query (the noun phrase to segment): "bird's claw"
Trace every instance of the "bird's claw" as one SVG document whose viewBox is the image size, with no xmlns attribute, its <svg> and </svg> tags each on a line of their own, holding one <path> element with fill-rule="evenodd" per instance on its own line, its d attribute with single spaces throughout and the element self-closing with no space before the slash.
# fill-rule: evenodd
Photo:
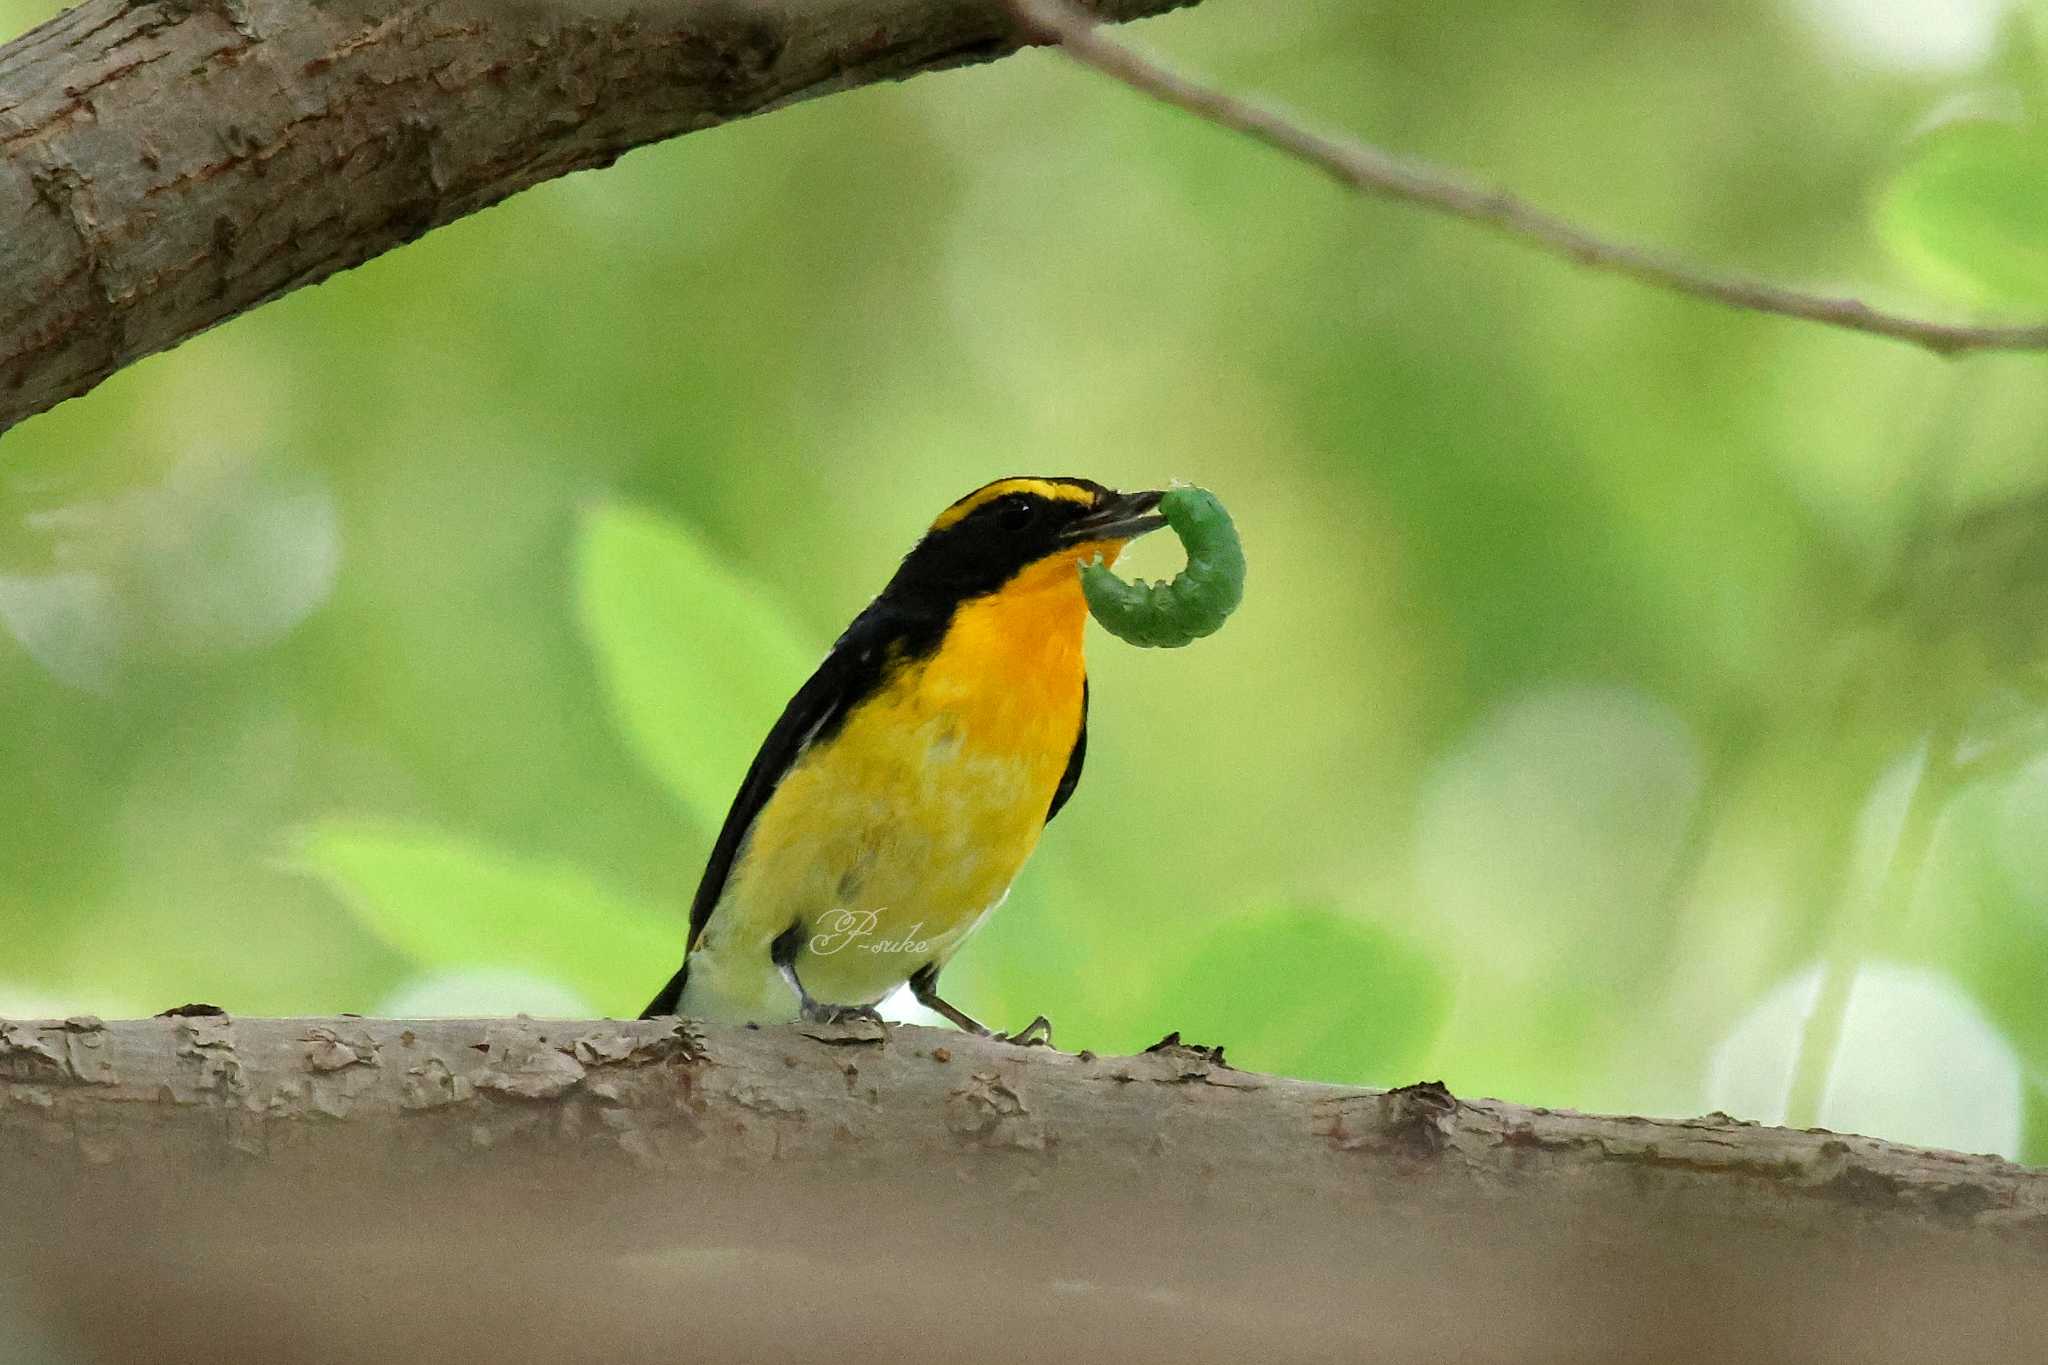
<svg viewBox="0 0 2048 1365">
<path fill-rule="evenodd" d="M 876 1008 L 870 1005 L 831 1005 L 809 1002 L 804 1006 L 803 1011 L 806 1022 L 829 1025 L 839 1025 L 863 1022 L 883 1026 L 885 1021 Z"/>
<path fill-rule="evenodd" d="M 989 1035 L 992 1041 L 1005 1042 L 1018 1046 L 1052 1046 L 1052 1027 L 1045 1015 L 1039 1014 L 1023 1027 L 1013 1033 L 999 1032 Z"/>
</svg>

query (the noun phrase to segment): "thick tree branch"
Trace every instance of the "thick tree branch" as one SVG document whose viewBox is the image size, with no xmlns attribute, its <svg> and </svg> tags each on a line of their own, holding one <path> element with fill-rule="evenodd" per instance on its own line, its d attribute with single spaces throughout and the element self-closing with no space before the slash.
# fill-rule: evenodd
<svg viewBox="0 0 2048 1365">
<path fill-rule="evenodd" d="M 926 1029 L 730 1029 L 654 1023 L 180 1018 L 104 1024 L 92 1019 L 0 1023 L 0 1280 L 16 1256 L 44 1314 L 106 1359 L 280 1360 L 1000 1359 L 1801 1360 L 2034 1360 L 2048 1320 L 2048 1176 L 1997 1160 L 1707 1119 L 1607 1118 L 1456 1098 L 1434 1084 L 1385 1093 L 1237 1072 L 1192 1048 L 1104 1058 L 1019 1048 Z"/>
<path fill-rule="evenodd" d="M 540 181 L 612 161 L 631 148 L 836 90 L 1001 56 L 1018 44 L 1002 0 L 329 0 L 89 0 L 0 49 L 0 430 L 90 388 L 115 370 L 290 290 L 313 283 Z M 1190 0 L 1100 0 L 1102 15 L 1121 20 L 1166 11 Z"/>
<path fill-rule="evenodd" d="M 1399 200 L 1480 225 L 1557 256 L 1658 287 L 1737 308 L 1789 317 L 1908 342 L 1945 357 L 1986 350 L 2036 350 L 2048 348 L 2048 324 L 1977 325 L 1925 319 L 1876 308 L 1856 298 L 1822 295 L 1753 278 L 1714 271 L 1670 252 L 1609 238 L 1571 220 L 1528 204 L 1510 191 L 1473 182 L 1447 169 L 1400 157 L 1370 144 L 1318 133 L 1281 114 L 1188 79 L 1104 35 L 1087 12 L 1064 0 L 1005 0 L 1027 30 L 1060 47 L 1074 59 L 1148 95 L 1295 156 L 1355 190 Z"/>
</svg>

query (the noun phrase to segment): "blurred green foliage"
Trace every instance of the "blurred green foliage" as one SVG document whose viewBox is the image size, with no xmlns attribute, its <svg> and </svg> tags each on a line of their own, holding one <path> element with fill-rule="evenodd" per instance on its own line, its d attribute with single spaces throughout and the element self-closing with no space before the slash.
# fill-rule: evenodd
<svg viewBox="0 0 2048 1365">
<path fill-rule="evenodd" d="M 2028 120 L 2002 118 L 1988 114 L 1947 119 L 1921 137 L 1881 203 L 1881 222 L 1890 240 L 1927 273 L 1966 294 L 1997 303 L 2048 306 L 2048 244 L 2038 226 L 2048 214 L 2048 134 Z"/>
<path fill-rule="evenodd" d="M 634 748 L 700 829 L 718 830 L 737 787 L 734 775 L 744 773 L 763 737 L 762 717 L 774 718 L 817 662 L 790 628 L 788 610 L 735 575 L 682 527 L 642 511 L 606 506 L 589 513 L 577 550 L 579 615 L 618 723 Z"/>
<path fill-rule="evenodd" d="M 613 893 L 583 870 L 471 845 L 427 830 L 368 826 L 338 820 L 321 822 L 307 831 L 298 854 L 305 870 L 326 880 L 366 929 L 419 969 L 446 972 L 472 966 L 524 970 L 555 978 L 598 1011 L 629 1018 L 646 1002 L 635 999 L 647 965 L 677 955 L 673 920 L 656 904 L 635 903 Z"/>
<path fill-rule="evenodd" d="M 2048 361 L 2017 355 L 1944 362 L 1900 346 L 1717 309 L 1571 269 L 1480 233 L 1346 195 L 1315 174 L 1042 55 L 832 98 L 676 141 L 536 190 L 129 369 L 0 441 L 0 1013 L 140 1013 L 199 998 L 242 1012 L 636 1009 L 674 968 L 696 879 L 726 801 L 783 701 L 939 506 L 994 475 L 1070 471 L 1131 488 L 1180 477 L 1218 490 L 1245 537 L 1253 590 L 1226 630 L 1186 652 L 1135 651 L 1095 633 L 1089 774 L 1013 894 L 947 974 L 958 1004 L 1003 1024 L 1047 1012 L 1064 1047 L 1137 1048 L 1175 1027 L 1244 1065 L 1621 1111 L 1780 1114 L 1819 981 L 1851 982 L 1823 1122 L 2048 1159 L 2048 762 L 2036 761 L 2048 554 Z M 2048 309 L 2034 8 L 1956 38 L 1956 12 L 1798 0 L 1725 6 L 1307 3 L 1272 13 L 1216 0 L 1135 33 L 1225 82 L 1700 258 L 1950 311 Z M 1869 910 L 1931 732 L 1965 737 L 1905 913 Z M 1124 567 L 1170 573 L 1174 547 L 1146 542 Z M 15 30 L 40 17 L 39 0 L 0 0 Z"/>
</svg>

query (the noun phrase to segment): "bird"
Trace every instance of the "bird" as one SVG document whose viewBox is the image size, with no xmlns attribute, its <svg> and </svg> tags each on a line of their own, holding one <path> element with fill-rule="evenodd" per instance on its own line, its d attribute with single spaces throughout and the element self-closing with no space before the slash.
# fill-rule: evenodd
<svg viewBox="0 0 2048 1365">
<path fill-rule="evenodd" d="M 880 1000 L 907 983 L 916 1000 L 968 1033 L 1020 1042 L 1048 1042 L 1051 1028 L 1042 1014 L 1013 1034 L 995 1033 L 938 994 L 939 974 L 977 924 L 1001 903 L 1049 824 L 1074 794 L 1086 756 L 1088 688 L 1083 645 L 1088 614 L 1077 567 L 1098 558 L 1110 565 L 1129 542 L 1166 524 L 1157 509 L 1163 490 L 1124 493 L 1080 477 L 1010 476 L 985 484 L 940 511 L 874 600 L 856 616 L 769 730 L 729 809 L 693 898 L 683 963 L 642 1014 L 643 1020 L 676 1015 L 739 1024 L 877 1020 Z"/>
</svg>

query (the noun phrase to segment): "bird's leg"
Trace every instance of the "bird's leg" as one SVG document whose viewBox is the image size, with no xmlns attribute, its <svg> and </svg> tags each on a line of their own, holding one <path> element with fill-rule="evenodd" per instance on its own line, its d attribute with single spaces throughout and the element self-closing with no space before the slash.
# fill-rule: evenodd
<svg viewBox="0 0 2048 1365">
<path fill-rule="evenodd" d="M 1006 1041 L 1020 1046 L 1051 1045 L 1051 1025 L 1042 1013 L 1024 1027 L 1013 1034 L 992 1031 L 978 1021 L 938 995 L 936 988 L 938 969 L 937 963 L 928 963 L 910 978 L 909 984 L 914 998 L 923 1006 L 941 1015 L 965 1032 L 997 1041 Z"/>
<path fill-rule="evenodd" d="M 960 1029 L 976 1036 L 989 1037 L 993 1032 L 978 1021 L 940 997 L 936 992 L 937 964 L 927 963 L 908 980 L 913 996 L 919 1004 L 943 1016 Z"/>
<path fill-rule="evenodd" d="M 853 1022 L 868 1022 L 883 1026 L 886 1022 L 873 1005 L 839 1005 L 822 1003 L 814 999 L 805 988 L 794 969 L 794 959 L 805 938 L 803 927 L 800 921 L 777 937 L 770 946 L 771 959 L 799 998 L 802 1019 L 807 1023 L 828 1024 L 843 1024 Z"/>
</svg>

